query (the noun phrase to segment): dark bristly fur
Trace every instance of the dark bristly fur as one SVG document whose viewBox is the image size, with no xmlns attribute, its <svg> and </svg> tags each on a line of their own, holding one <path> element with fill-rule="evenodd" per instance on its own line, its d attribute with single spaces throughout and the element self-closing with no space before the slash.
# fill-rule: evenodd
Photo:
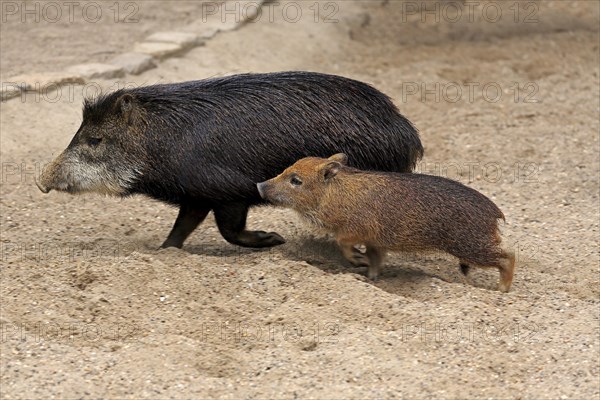
<svg viewBox="0 0 600 400">
<path fill-rule="evenodd" d="M 412 170 L 423 152 L 418 133 L 408 120 L 401 115 L 388 97 L 367 84 L 337 76 L 306 72 L 283 72 L 264 74 L 246 74 L 188 82 L 150 86 L 120 90 L 84 104 L 82 126 L 65 152 L 41 175 L 40 188 L 45 191 L 55 189 L 73 192 L 94 191 L 122 195 L 140 193 L 181 207 L 179 216 L 169 237 L 163 245 L 181 247 L 185 239 L 212 209 L 221 232 L 228 241 L 242 246 L 265 247 L 283 243 L 283 239 L 274 233 L 244 231 L 248 207 L 261 203 L 255 184 L 276 174 L 296 160 L 309 155 L 324 156 L 343 150 L 352 158 L 352 165 L 361 169 L 407 172 Z M 90 162 L 101 163 L 107 171 L 101 183 L 94 182 L 94 189 L 83 188 L 78 174 L 65 166 L 75 158 L 79 164 Z M 103 137 L 102 144 L 88 151 L 87 140 L 98 136 Z M 128 182 L 115 190 L 114 175 Z M 136 172 L 131 179 L 123 172 L 125 168 Z"/>
<path fill-rule="evenodd" d="M 327 159 L 311 157 L 300 160 L 275 178 L 258 184 L 259 191 L 264 198 L 275 204 L 292 208 L 325 230 L 334 233 L 346 257 L 355 264 L 369 267 L 369 278 L 376 278 L 385 250 L 408 251 L 439 250 L 451 254 L 460 260 L 461 271 L 467 276 L 470 266 L 494 267 L 499 269 L 501 276 L 499 290 L 508 291 L 511 285 L 514 266 L 514 256 L 500 247 L 501 241 L 498 229 L 498 220 L 504 220 L 504 215 L 492 201 L 482 194 L 458 182 L 441 177 L 419 174 L 405 174 L 364 171 L 342 165 L 347 159 L 342 153 Z M 367 249 L 366 256 L 352 249 L 357 245 L 365 245 Z"/>
</svg>

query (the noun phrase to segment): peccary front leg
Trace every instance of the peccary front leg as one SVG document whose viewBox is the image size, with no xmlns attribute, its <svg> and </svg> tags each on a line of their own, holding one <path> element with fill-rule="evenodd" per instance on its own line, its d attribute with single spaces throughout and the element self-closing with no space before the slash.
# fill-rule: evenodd
<svg viewBox="0 0 600 400">
<path fill-rule="evenodd" d="M 372 280 L 377 280 L 379 273 L 380 267 L 384 259 L 385 251 L 382 249 L 368 245 L 366 247 L 366 252 L 362 253 L 355 247 L 356 243 L 353 241 L 349 241 L 342 239 L 338 239 L 338 244 L 345 258 L 354 265 L 360 267 L 367 267 L 367 277 Z"/>
<path fill-rule="evenodd" d="M 370 266 L 367 272 L 368 278 L 372 280 L 377 280 L 380 270 L 382 264 L 385 257 L 386 251 L 383 249 L 375 247 L 368 245 L 367 248 L 366 254 L 370 261 Z"/>
<path fill-rule="evenodd" d="M 173 247 L 180 248 L 182 247 L 185 240 L 205 218 L 209 212 L 211 208 L 207 206 L 204 206 L 191 203 L 183 203 L 180 208 L 176 221 L 168 237 L 162 245 L 161 248 Z"/>
<path fill-rule="evenodd" d="M 360 250 L 355 247 L 356 244 L 352 242 L 347 242 L 338 240 L 338 244 L 341 250 L 344 257 L 352 264 L 357 267 L 370 267 L 370 261 L 368 257 L 365 253 L 360 252 Z"/>
<path fill-rule="evenodd" d="M 262 248 L 275 246 L 285 243 L 285 239 L 275 232 L 253 231 L 249 231 L 245 229 L 248 210 L 249 206 L 245 203 L 237 202 L 235 203 L 228 203 L 214 208 L 214 213 L 217 225 L 222 236 L 230 243 L 244 247 Z"/>
</svg>

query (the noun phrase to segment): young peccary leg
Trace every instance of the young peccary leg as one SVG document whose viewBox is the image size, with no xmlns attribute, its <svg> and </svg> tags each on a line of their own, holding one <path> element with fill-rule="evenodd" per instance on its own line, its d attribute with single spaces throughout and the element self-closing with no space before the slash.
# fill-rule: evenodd
<svg viewBox="0 0 600 400">
<path fill-rule="evenodd" d="M 343 255 L 349 262 L 355 266 L 360 267 L 370 267 L 370 262 L 369 258 L 366 253 L 362 253 L 355 247 L 355 243 L 340 241 L 337 242 L 341 250 Z"/>
<path fill-rule="evenodd" d="M 222 236 L 229 242 L 233 244 L 245 247 L 262 248 L 275 246 L 285 243 L 285 239 L 275 232 L 253 231 L 245 230 L 248 209 L 248 205 L 243 203 L 229 203 L 215 208 L 214 212 L 217 225 Z"/>
<path fill-rule="evenodd" d="M 385 255 L 385 250 L 375 247 L 367 245 L 367 249 L 366 254 L 370 261 L 370 265 L 367 273 L 369 279 L 373 280 L 377 279 L 380 271 L 380 267 L 383 262 Z"/>
<path fill-rule="evenodd" d="M 378 276 L 381 263 L 382 263 L 384 255 L 384 251 L 378 248 L 367 246 L 367 250 L 364 254 L 355 248 L 356 243 L 342 240 L 337 240 L 344 257 L 355 266 L 362 267 L 367 267 L 367 277 L 372 280 L 376 280 Z"/>
<path fill-rule="evenodd" d="M 186 239 L 206 217 L 210 210 L 210 207 L 206 207 L 184 203 L 181 206 L 175 223 L 168 237 L 162 245 L 161 248 L 174 247 L 181 248 Z"/>
<path fill-rule="evenodd" d="M 500 279 L 498 287 L 498 290 L 502 292 L 508 292 L 510 288 L 512 283 L 515 265 L 515 257 L 512 252 L 504 251 L 503 254 L 503 258 L 501 262 L 500 273 Z"/>
<path fill-rule="evenodd" d="M 500 275 L 500 280 L 498 286 L 498 290 L 502 292 L 508 292 L 510 288 L 512 283 L 515 265 L 515 259 L 514 254 L 510 252 L 504 251 L 500 257 L 499 263 L 495 267 L 499 269 Z M 464 260 L 460 260 L 460 265 L 461 271 L 465 277 L 468 283 L 472 284 L 468 275 L 471 265 Z M 477 265 L 476 266 L 484 268 L 488 268 L 491 266 Z"/>
</svg>

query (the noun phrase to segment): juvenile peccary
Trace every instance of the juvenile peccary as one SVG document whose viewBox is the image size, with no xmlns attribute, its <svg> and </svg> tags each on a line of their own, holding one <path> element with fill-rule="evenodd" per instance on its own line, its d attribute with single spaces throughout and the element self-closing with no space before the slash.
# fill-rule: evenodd
<svg viewBox="0 0 600 400">
<path fill-rule="evenodd" d="M 367 266 L 369 279 L 376 279 L 387 250 L 408 251 L 441 250 L 459 258 L 461 271 L 467 279 L 470 266 L 495 267 L 500 271 L 499 291 L 507 292 L 512 284 L 514 265 L 514 255 L 501 248 L 497 220 L 504 219 L 504 215 L 493 202 L 479 192 L 453 180 L 429 175 L 370 172 L 345 166 L 347 158 L 344 154 L 337 154 L 327 159 L 312 157 L 301 159 L 273 179 L 257 184 L 261 196 L 273 204 L 291 208 L 319 227 L 334 234 L 345 258 L 357 266 Z M 364 254 L 357 250 L 356 245 L 363 245 L 367 248 Z"/>
<path fill-rule="evenodd" d="M 342 150 L 350 155 L 356 168 L 411 172 L 424 151 L 417 132 L 408 120 L 401 115 L 388 97 L 367 84 L 337 76 L 305 72 L 284 72 L 266 74 L 245 74 L 183 83 L 156 85 L 117 91 L 84 104 L 82 124 L 69 145 L 42 173 L 37 186 L 45 193 L 53 189 L 74 193 L 95 192 L 119 196 L 139 193 L 180 207 L 179 214 L 163 247 L 181 247 L 188 236 L 212 209 L 221 235 L 230 243 L 250 247 L 267 247 L 285 243 L 278 233 L 245 230 L 248 208 L 263 202 L 256 189 L 256 183 L 272 177 L 299 158 L 311 155 L 326 156 Z"/>
</svg>

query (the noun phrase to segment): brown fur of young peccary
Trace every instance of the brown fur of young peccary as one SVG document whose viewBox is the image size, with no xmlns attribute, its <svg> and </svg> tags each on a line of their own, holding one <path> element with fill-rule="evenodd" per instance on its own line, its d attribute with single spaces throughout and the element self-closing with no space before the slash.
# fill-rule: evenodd
<svg viewBox="0 0 600 400">
<path fill-rule="evenodd" d="M 364 171 L 345 166 L 346 158 L 345 154 L 336 154 L 328 159 L 312 157 L 301 159 L 275 178 L 258 184 L 258 190 L 262 197 L 274 204 L 291 208 L 317 226 L 334 234 L 345 257 L 354 264 L 367 267 L 369 279 L 376 279 L 386 251 L 420 251 L 437 250 L 446 252 L 458 258 L 463 274 L 467 277 L 470 266 L 495 267 L 500 271 L 499 291 L 509 291 L 513 278 L 514 254 L 502 249 L 498 226 L 498 219 L 504 219 L 504 215 L 496 205 L 484 195 L 458 182 L 441 177 L 419 174 Z M 355 249 L 357 245 L 367 246 L 364 254 Z"/>
</svg>

